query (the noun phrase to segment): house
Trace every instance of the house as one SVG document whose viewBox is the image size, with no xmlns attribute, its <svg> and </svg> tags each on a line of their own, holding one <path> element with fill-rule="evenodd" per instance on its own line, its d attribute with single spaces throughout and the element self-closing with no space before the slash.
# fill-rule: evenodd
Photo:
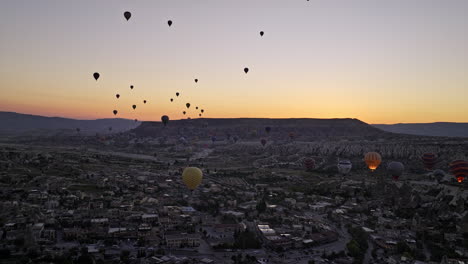
<svg viewBox="0 0 468 264">
<path fill-rule="evenodd" d="M 165 239 L 167 247 L 171 248 L 188 247 L 198 247 L 200 244 L 200 235 L 198 234 L 177 233 L 176 233 L 172 233 L 174 234 L 167 234 L 165 235 Z"/>
</svg>

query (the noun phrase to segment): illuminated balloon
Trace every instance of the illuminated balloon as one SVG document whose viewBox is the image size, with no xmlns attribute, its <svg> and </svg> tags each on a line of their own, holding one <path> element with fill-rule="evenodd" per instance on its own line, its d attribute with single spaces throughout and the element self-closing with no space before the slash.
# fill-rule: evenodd
<svg viewBox="0 0 468 264">
<path fill-rule="evenodd" d="M 97 81 L 99 79 L 100 75 L 98 72 L 95 72 L 93 75 L 94 79 Z"/>
<path fill-rule="evenodd" d="M 173 22 L 171 20 L 167 20 L 169 21 L 167 22 L 169 26 L 171 26 Z"/>
<path fill-rule="evenodd" d="M 339 173 L 343 174 L 344 175 L 348 174 L 352 168 L 352 164 L 351 161 L 347 160 L 340 160 L 337 165 L 337 166 Z"/>
<path fill-rule="evenodd" d="M 249 71 L 249 69 L 248 68 L 244 68 L 244 72 L 247 74 Z"/>
<path fill-rule="evenodd" d="M 188 167 L 186 168 L 185 168 L 182 174 L 182 180 L 183 182 L 188 188 L 189 189 L 193 191 L 195 189 L 200 185 L 202 181 L 203 175 L 202 171 L 198 168 L 194 167 Z"/>
<path fill-rule="evenodd" d="M 117 99 L 121 97 L 120 96 L 119 94 L 116 94 L 116 97 Z"/>
<path fill-rule="evenodd" d="M 113 114 L 115 115 L 119 112 L 117 110 L 113 110 Z"/>
<path fill-rule="evenodd" d="M 307 171 L 310 171 L 314 169 L 315 167 L 315 160 L 312 158 L 306 158 L 303 160 L 303 164 Z"/>
<path fill-rule="evenodd" d="M 436 154 L 432 153 L 424 153 L 421 158 L 422 158 L 423 163 L 425 168 L 428 170 L 433 170 L 434 167 L 437 161 L 437 157 Z"/>
<path fill-rule="evenodd" d="M 189 108 L 190 108 L 190 103 L 186 103 L 186 107 Z"/>
<path fill-rule="evenodd" d="M 468 161 L 460 160 L 456 160 L 452 162 L 451 162 L 449 167 L 450 171 L 450 173 L 454 175 L 459 183 L 463 182 L 466 177 L 468 177 Z"/>
<path fill-rule="evenodd" d="M 136 105 L 132 105 L 132 108 L 135 110 L 136 109 Z"/>
<path fill-rule="evenodd" d="M 169 117 L 167 115 L 163 115 L 161 118 L 161 120 L 164 125 L 165 127 L 169 121 Z"/>
<path fill-rule="evenodd" d="M 125 11 L 127 12 L 124 12 L 124 17 L 125 17 L 127 21 L 131 18 L 131 13 L 129 11 Z"/>
<path fill-rule="evenodd" d="M 397 162 L 391 161 L 387 166 L 387 170 L 394 180 L 398 180 L 399 178 L 402 174 L 404 170 L 404 166 L 401 162 Z"/>
<path fill-rule="evenodd" d="M 366 153 L 364 158 L 365 162 L 370 170 L 373 171 L 377 169 L 380 164 L 382 159 L 381 158 L 380 154 L 376 152 L 370 152 Z"/>
</svg>

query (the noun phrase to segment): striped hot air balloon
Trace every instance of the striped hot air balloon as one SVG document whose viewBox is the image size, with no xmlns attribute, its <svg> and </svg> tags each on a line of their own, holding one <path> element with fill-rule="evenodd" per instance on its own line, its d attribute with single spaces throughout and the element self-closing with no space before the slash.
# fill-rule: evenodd
<svg viewBox="0 0 468 264">
<path fill-rule="evenodd" d="M 303 160 L 303 164 L 306 169 L 306 171 L 310 171 L 314 169 L 315 167 L 315 160 L 312 158 L 306 158 Z"/>
<path fill-rule="evenodd" d="M 432 153 L 424 153 L 421 158 L 422 158 L 423 163 L 425 168 L 428 170 L 432 171 L 436 163 L 437 159 L 437 158 L 436 154 Z"/>
<path fill-rule="evenodd" d="M 466 178 L 464 177 L 468 177 L 468 161 L 460 160 L 456 160 L 452 162 L 451 162 L 449 167 L 450 171 L 450 173 L 454 175 L 459 183 L 464 182 L 462 181 Z"/>
<path fill-rule="evenodd" d="M 376 152 L 369 152 L 365 154 L 364 160 L 366 163 L 369 169 L 372 171 L 376 170 L 380 164 L 382 159 L 380 154 Z"/>
</svg>

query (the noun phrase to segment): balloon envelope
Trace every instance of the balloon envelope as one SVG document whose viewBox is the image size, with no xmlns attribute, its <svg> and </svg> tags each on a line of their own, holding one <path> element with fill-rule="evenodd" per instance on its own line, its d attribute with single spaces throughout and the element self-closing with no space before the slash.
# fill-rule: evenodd
<svg viewBox="0 0 468 264">
<path fill-rule="evenodd" d="M 117 110 L 113 110 L 113 114 L 115 115 L 119 112 Z"/>
<path fill-rule="evenodd" d="M 396 180 L 401 176 L 404 170 L 404 166 L 401 162 L 397 162 L 391 161 L 387 166 L 387 170 L 392 177 Z"/>
<path fill-rule="evenodd" d="M 468 161 L 462 160 L 456 160 L 452 162 L 451 162 L 449 167 L 450 169 L 450 173 L 454 175 L 459 183 L 463 182 L 466 177 L 468 177 Z"/>
<path fill-rule="evenodd" d="M 172 25 L 172 21 L 171 20 L 167 20 L 169 21 L 167 22 L 170 27 Z"/>
<path fill-rule="evenodd" d="M 337 165 L 337 166 L 339 173 L 344 174 L 345 174 L 349 173 L 352 168 L 352 164 L 351 161 L 347 160 L 340 160 Z"/>
<path fill-rule="evenodd" d="M 315 160 L 312 158 L 306 158 L 303 160 L 303 164 L 307 171 L 313 170 L 315 167 Z"/>
<path fill-rule="evenodd" d="M 99 79 L 100 75 L 98 72 L 95 72 L 93 75 L 94 79 L 97 81 Z"/>
<path fill-rule="evenodd" d="M 131 18 L 131 13 L 129 11 L 125 11 L 127 12 L 124 12 L 124 17 L 125 17 L 127 21 Z"/>
<path fill-rule="evenodd" d="M 437 157 L 436 154 L 432 153 L 424 153 L 421 158 L 423 162 L 424 166 L 427 170 L 433 170 L 434 167 L 437 161 Z"/>
<path fill-rule="evenodd" d="M 380 164 L 382 159 L 381 158 L 380 154 L 376 152 L 369 152 L 367 153 L 366 153 L 364 158 L 365 162 L 370 170 L 373 171 L 378 168 L 378 167 Z"/>
<path fill-rule="evenodd" d="M 244 72 L 247 74 L 249 71 L 249 69 L 248 68 L 244 68 Z"/>
<path fill-rule="evenodd" d="M 163 115 L 161 118 L 162 123 L 163 121 L 164 126 L 166 126 L 169 121 L 169 117 L 167 115 Z"/>
<path fill-rule="evenodd" d="M 195 167 L 188 167 L 186 168 L 185 168 L 182 174 L 182 179 L 183 183 L 187 186 L 188 189 L 193 190 L 197 188 L 201 183 L 202 182 L 203 174 L 201 170 L 199 168 Z"/>
</svg>

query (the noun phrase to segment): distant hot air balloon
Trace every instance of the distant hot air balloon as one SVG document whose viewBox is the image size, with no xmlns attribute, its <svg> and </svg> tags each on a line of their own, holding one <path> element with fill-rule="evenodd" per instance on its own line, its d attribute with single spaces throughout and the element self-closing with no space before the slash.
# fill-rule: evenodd
<svg viewBox="0 0 468 264">
<path fill-rule="evenodd" d="M 169 21 L 167 22 L 169 26 L 171 26 L 173 22 L 171 20 L 167 20 Z"/>
<path fill-rule="evenodd" d="M 138 119 L 133 120 L 136 122 L 138 122 Z"/>
<path fill-rule="evenodd" d="M 424 153 L 421 158 L 422 158 L 423 163 L 425 168 L 428 170 L 433 170 L 434 167 L 437 161 L 437 157 L 436 154 L 432 153 Z"/>
<path fill-rule="evenodd" d="M 249 72 L 249 68 L 245 67 L 247 68 L 244 68 L 244 72 L 247 74 Z"/>
<path fill-rule="evenodd" d="M 186 103 L 186 107 L 189 108 L 190 108 L 190 103 Z"/>
<path fill-rule="evenodd" d="M 372 171 L 376 170 L 380 164 L 382 159 L 381 158 L 380 154 L 376 152 L 368 152 L 367 154 L 366 152 L 364 159 L 369 169 Z"/>
<path fill-rule="evenodd" d="M 167 115 L 163 115 L 161 118 L 161 120 L 164 125 L 165 127 L 169 121 L 169 117 Z"/>
<path fill-rule="evenodd" d="M 179 96 L 179 92 L 176 92 L 176 96 L 178 97 Z"/>
<path fill-rule="evenodd" d="M 350 160 L 340 160 L 337 165 L 337 166 L 339 173 L 343 174 L 344 175 L 348 174 L 352 168 L 352 164 Z"/>
<path fill-rule="evenodd" d="M 271 130 L 271 127 L 267 126 L 266 128 L 265 126 L 265 130 L 267 134 L 269 134 Z"/>
<path fill-rule="evenodd" d="M 216 136 L 212 136 L 211 139 L 212 143 L 214 144 L 216 140 Z"/>
<path fill-rule="evenodd" d="M 312 158 L 306 158 L 303 160 L 303 164 L 307 171 L 310 171 L 314 169 L 315 167 L 315 160 Z"/>
<path fill-rule="evenodd" d="M 264 146 L 265 146 L 267 142 L 267 140 L 265 139 L 261 139 L 261 141 L 260 141 L 263 147 Z"/>
<path fill-rule="evenodd" d="M 435 176 L 437 180 L 441 180 L 444 176 L 445 178 L 445 173 L 444 171 L 440 169 L 437 169 L 433 171 L 433 175 Z"/>
<path fill-rule="evenodd" d="M 124 17 L 125 17 L 127 21 L 131 18 L 131 13 L 129 11 L 125 11 L 127 12 L 124 12 Z"/>
<path fill-rule="evenodd" d="M 264 34 L 264 32 L 262 31 L 260 31 L 260 36 L 263 36 Z"/>
<path fill-rule="evenodd" d="M 119 112 L 117 110 L 113 110 L 113 114 L 115 115 Z"/>
<path fill-rule="evenodd" d="M 205 110 L 201 109 L 201 113 L 204 113 L 204 111 Z"/>
<path fill-rule="evenodd" d="M 201 114 L 199 114 L 199 117 L 201 117 Z"/>
<path fill-rule="evenodd" d="M 456 160 L 452 162 L 451 162 L 449 167 L 450 171 L 450 173 L 454 175 L 459 183 L 463 182 L 466 177 L 468 177 L 468 161 L 462 160 Z"/>
<path fill-rule="evenodd" d="M 132 85 L 130 85 L 130 88 L 133 89 L 135 87 Z"/>
<path fill-rule="evenodd" d="M 173 98 L 171 98 L 170 101 L 173 102 Z"/>
<path fill-rule="evenodd" d="M 199 82 L 198 81 L 198 79 L 194 79 L 195 83 Z"/>
<path fill-rule="evenodd" d="M 94 79 L 97 81 L 99 79 L 100 75 L 98 72 L 95 72 L 93 75 Z"/>
<path fill-rule="evenodd" d="M 119 94 L 116 94 L 116 97 L 117 99 L 121 97 L 120 96 Z"/>
<path fill-rule="evenodd" d="M 184 116 L 186 113 L 186 111 L 183 111 Z"/>
<path fill-rule="evenodd" d="M 200 185 L 202 181 L 203 175 L 202 171 L 198 168 L 194 167 L 188 167 L 186 168 L 185 168 L 182 174 L 182 180 L 183 182 L 188 188 L 189 189 L 193 191 L 195 189 Z"/>
<path fill-rule="evenodd" d="M 387 170 L 394 180 L 398 180 L 399 178 L 402 174 L 404 170 L 404 166 L 401 162 L 397 162 L 391 161 L 387 166 Z"/>
<path fill-rule="evenodd" d="M 147 101 L 146 100 L 142 101 L 144 102 L 145 105 Z"/>
<path fill-rule="evenodd" d="M 196 106 L 196 110 L 198 110 L 198 106 Z"/>
<path fill-rule="evenodd" d="M 132 105 L 132 108 L 135 110 L 136 109 L 136 105 Z"/>
</svg>

